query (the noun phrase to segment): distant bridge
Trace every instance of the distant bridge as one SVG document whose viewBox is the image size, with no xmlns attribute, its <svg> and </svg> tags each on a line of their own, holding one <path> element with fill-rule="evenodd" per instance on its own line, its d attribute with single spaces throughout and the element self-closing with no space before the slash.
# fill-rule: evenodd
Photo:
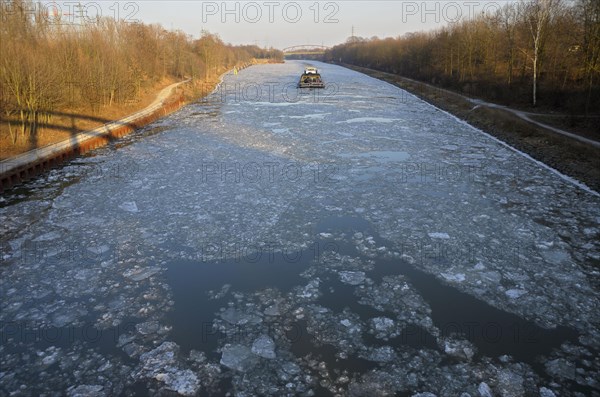
<svg viewBox="0 0 600 397">
<path fill-rule="evenodd" d="M 326 50 L 330 49 L 330 47 L 321 45 L 311 44 L 306 44 L 302 45 L 298 45 L 289 47 L 283 49 L 284 55 L 320 55 L 324 54 Z"/>
</svg>

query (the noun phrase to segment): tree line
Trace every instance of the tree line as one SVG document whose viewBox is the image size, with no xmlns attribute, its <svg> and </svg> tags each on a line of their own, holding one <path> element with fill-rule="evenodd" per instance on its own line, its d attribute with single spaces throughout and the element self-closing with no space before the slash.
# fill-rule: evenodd
<svg viewBox="0 0 600 397">
<path fill-rule="evenodd" d="M 84 24 L 60 23 L 60 16 L 50 16 L 32 10 L 45 10 L 31 0 L 3 0 L 0 29 L 0 116 L 4 121 L 3 134 L 9 133 L 13 144 L 20 137 L 27 138 L 32 135 L 58 111 L 65 109 L 80 109 L 84 106 L 93 111 L 105 106 L 127 103 L 138 98 L 143 87 L 152 87 L 165 78 L 180 79 L 187 78 L 208 80 L 222 67 L 231 67 L 249 62 L 254 58 L 267 58 L 283 61 L 283 52 L 272 49 L 267 50 L 254 46 L 233 46 L 225 43 L 216 35 L 203 31 L 198 40 L 180 31 L 168 31 L 156 24 L 132 23 L 107 17 L 97 18 Z"/>
<path fill-rule="evenodd" d="M 433 31 L 406 34 L 400 37 L 380 39 L 376 37 L 370 39 L 351 37 L 343 44 L 334 47 L 325 54 L 326 61 L 347 63 L 393 73 L 431 83 L 505 104 L 530 105 L 562 110 L 571 114 L 597 112 L 600 106 L 600 0 L 522 0 L 507 4 L 493 12 L 483 13 L 471 19 L 459 21 Z"/>
</svg>

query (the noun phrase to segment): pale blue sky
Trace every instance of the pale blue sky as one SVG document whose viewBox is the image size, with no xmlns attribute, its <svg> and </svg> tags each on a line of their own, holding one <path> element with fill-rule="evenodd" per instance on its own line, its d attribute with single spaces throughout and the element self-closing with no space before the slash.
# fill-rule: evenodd
<svg viewBox="0 0 600 397">
<path fill-rule="evenodd" d="M 237 44 L 255 44 L 280 48 L 301 44 L 323 44 L 329 46 L 343 42 L 351 35 L 353 26 L 356 35 L 364 37 L 393 37 L 410 32 L 428 30 L 462 18 L 468 18 L 485 10 L 489 11 L 498 8 L 510 0 L 491 1 L 483 0 L 435 1 L 427 0 L 405 1 L 348 1 L 289 1 L 285 0 L 231 1 L 213 1 L 179 0 L 171 1 L 149 0 L 127 1 L 102 0 L 81 2 L 86 14 L 92 16 L 97 12 L 112 16 L 118 14 L 120 18 L 136 19 L 148 23 L 159 23 L 167 29 L 179 29 L 197 38 L 203 29 L 216 33 L 226 42 Z M 70 1 L 55 1 L 65 14 L 74 3 Z"/>
</svg>

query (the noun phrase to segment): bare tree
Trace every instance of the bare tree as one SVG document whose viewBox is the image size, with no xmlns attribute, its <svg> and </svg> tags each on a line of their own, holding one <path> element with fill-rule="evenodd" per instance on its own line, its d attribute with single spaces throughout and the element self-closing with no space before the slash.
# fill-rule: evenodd
<svg viewBox="0 0 600 397">
<path fill-rule="evenodd" d="M 526 103 L 560 108 L 569 112 L 583 111 L 584 103 L 586 109 L 591 109 L 600 102 L 600 91 L 597 86 L 600 76 L 600 0 L 578 0 L 566 2 L 562 0 L 521 0 L 521 3 L 509 3 L 494 14 L 482 14 L 468 20 L 458 21 L 435 31 L 410 33 L 396 38 L 353 40 L 334 47 L 325 54 L 328 60 L 350 63 L 395 73 L 456 89 L 476 89 L 477 95 L 507 103 Z"/>
<path fill-rule="evenodd" d="M 536 107 L 537 101 L 537 94 L 540 59 L 548 32 L 548 28 L 560 5 L 560 0 L 522 0 L 521 6 L 522 16 L 528 27 L 530 35 L 531 54 L 528 54 L 532 62 L 532 104 Z"/>
<path fill-rule="evenodd" d="M 588 83 L 585 110 L 586 114 L 589 112 L 594 76 L 600 74 L 600 1 L 596 0 L 579 0 L 578 7 L 578 13 L 583 23 L 583 41 L 580 47 L 572 48 L 573 51 L 583 50 L 583 55 L 586 75 Z"/>
<path fill-rule="evenodd" d="M 515 59 L 516 35 L 516 29 L 518 12 L 514 4 L 510 3 L 507 4 L 498 11 L 498 18 L 505 37 L 506 43 L 507 78 L 507 84 L 510 86 L 512 82 L 513 71 Z"/>
</svg>

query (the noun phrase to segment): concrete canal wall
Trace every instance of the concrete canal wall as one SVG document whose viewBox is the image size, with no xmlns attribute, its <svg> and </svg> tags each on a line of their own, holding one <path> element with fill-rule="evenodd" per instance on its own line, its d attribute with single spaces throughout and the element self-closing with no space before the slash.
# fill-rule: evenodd
<svg viewBox="0 0 600 397">
<path fill-rule="evenodd" d="M 145 125 L 149 124 L 157 119 L 178 109 L 185 103 L 182 95 L 172 98 L 171 94 L 175 88 L 190 81 L 186 80 L 171 85 L 160 91 L 156 99 L 147 107 L 124 118 L 105 124 L 94 129 L 82 132 L 66 140 L 29 151 L 9 159 L 0 162 L 0 192 L 8 189 L 55 167 L 68 160 L 94 149 L 105 145 L 112 140 L 120 138 Z"/>
</svg>

